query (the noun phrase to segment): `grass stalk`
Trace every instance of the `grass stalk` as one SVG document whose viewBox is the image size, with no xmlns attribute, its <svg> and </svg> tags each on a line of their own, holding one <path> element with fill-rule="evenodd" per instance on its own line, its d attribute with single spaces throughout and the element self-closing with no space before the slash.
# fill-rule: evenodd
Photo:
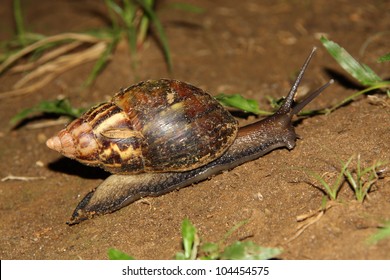
<svg viewBox="0 0 390 280">
<path fill-rule="evenodd" d="M 343 182 L 344 176 L 344 174 L 353 158 L 353 156 L 349 158 L 349 159 L 346 163 L 342 162 L 342 167 L 339 173 L 338 174 L 336 179 L 332 185 L 328 184 L 318 173 L 311 171 L 306 170 L 305 172 L 309 174 L 310 176 L 314 178 L 322 185 L 323 189 L 328 197 L 332 200 L 335 201 L 337 198 L 337 196 Z"/>
<path fill-rule="evenodd" d="M 361 203 L 365 200 L 372 187 L 378 179 L 378 174 L 377 169 L 386 163 L 380 161 L 373 163 L 370 167 L 362 168 L 361 166 L 360 153 L 357 157 L 357 163 L 356 170 L 353 172 L 347 169 L 344 172 L 345 175 L 351 187 L 354 191 L 355 195 L 357 201 Z"/>
<path fill-rule="evenodd" d="M 156 33 L 160 41 L 169 71 L 172 72 L 173 69 L 171 56 L 169 47 L 168 40 L 163 27 L 160 21 L 155 13 L 150 6 L 147 5 L 146 1 L 139 0 L 135 0 L 143 9 L 146 14 L 155 28 L 156 29 Z"/>
<path fill-rule="evenodd" d="M 13 0 L 13 5 L 14 17 L 16 26 L 16 30 L 19 43 L 24 47 L 27 45 L 26 34 L 24 26 L 23 17 L 22 13 L 20 0 Z"/>
</svg>

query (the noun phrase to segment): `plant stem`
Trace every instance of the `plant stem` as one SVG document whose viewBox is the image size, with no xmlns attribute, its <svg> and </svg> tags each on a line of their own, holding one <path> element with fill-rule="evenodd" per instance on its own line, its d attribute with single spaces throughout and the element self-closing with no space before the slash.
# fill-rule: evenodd
<svg viewBox="0 0 390 280">
<path fill-rule="evenodd" d="M 173 68 L 171 56 L 169 48 L 168 40 L 163 27 L 157 16 L 153 10 L 144 2 L 146 1 L 139 0 L 135 0 L 143 9 L 146 15 L 147 15 L 151 22 L 154 26 L 157 32 L 155 33 L 157 34 L 160 41 L 165 58 L 167 63 L 168 69 L 171 73 Z"/>
<path fill-rule="evenodd" d="M 20 45 L 21 44 L 24 48 L 27 44 L 26 39 L 24 26 L 20 0 L 15 0 L 13 1 L 14 15 L 15 20 L 17 35 Z"/>
<path fill-rule="evenodd" d="M 355 98 L 361 95 L 376 89 L 382 89 L 389 88 L 390 86 L 390 81 L 386 81 L 382 82 L 379 82 L 374 85 L 367 88 L 361 91 L 355 93 L 349 96 L 339 103 L 330 108 L 329 111 L 332 112 L 342 106 L 351 101 Z"/>
<path fill-rule="evenodd" d="M 137 6 L 131 1 L 127 0 L 123 0 L 124 8 L 122 17 L 126 27 L 125 32 L 127 37 L 129 50 L 132 60 L 132 61 L 131 65 L 133 69 L 136 69 L 137 63 L 137 33 L 136 20 Z"/>
<path fill-rule="evenodd" d="M 149 19 L 148 17 L 143 15 L 139 26 L 139 31 L 136 44 L 137 44 L 137 48 L 138 50 L 142 46 L 144 42 L 148 31 L 149 25 Z M 145 5 L 152 9 L 154 4 L 154 0 L 144 0 Z"/>
</svg>

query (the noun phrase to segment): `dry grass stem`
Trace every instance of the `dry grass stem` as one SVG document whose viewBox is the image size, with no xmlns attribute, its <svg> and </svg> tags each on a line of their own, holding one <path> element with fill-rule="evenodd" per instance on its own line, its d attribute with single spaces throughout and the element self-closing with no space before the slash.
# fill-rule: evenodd
<svg viewBox="0 0 390 280">
<path fill-rule="evenodd" d="M 85 43 L 80 41 L 75 41 L 57 48 L 43 55 L 37 60 L 30 63 L 15 66 L 10 70 L 12 73 L 16 73 L 23 72 L 31 70 L 35 68 L 39 65 L 41 65 L 55 58 L 73 50 Z"/>
<path fill-rule="evenodd" d="M 75 66 L 98 58 L 105 49 L 107 43 L 100 42 L 83 51 L 78 52 L 73 54 L 63 55 L 54 60 L 39 67 L 25 76 L 21 79 L 14 85 L 14 89 L 22 88 L 25 84 L 34 79 L 46 74 L 50 75 L 52 73 L 56 72 L 61 73 Z"/>
<path fill-rule="evenodd" d="M 11 180 L 30 181 L 37 180 L 42 180 L 47 178 L 45 177 L 31 177 L 19 176 L 9 175 L 1 179 L 1 182 L 3 182 Z"/>
<path fill-rule="evenodd" d="M 83 51 L 72 54 L 67 55 L 63 55 L 54 60 L 43 65 L 28 74 L 23 78 L 16 83 L 13 90 L 6 92 L 0 93 L 0 99 L 5 98 L 19 96 L 27 94 L 35 91 L 41 88 L 47 84 L 60 74 L 78 65 L 98 59 L 107 47 L 107 43 L 103 41 L 100 41 L 89 48 Z M 24 86 L 29 82 L 35 79 L 39 80 L 28 86 Z"/>
<path fill-rule="evenodd" d="M 103 40 L 96 37 L 89 35 L 85 34 L 71 33 L 64 33 L 57 35 L 47 37 L 32 44 L 26 47 L 20 51 L 13 55 L 12 55 L 0 65 L 0 73 L 4 71 L 8 67 L 16 61 L 26 55 L 34 51 L 39 48 L 51 43 L 67 40 L 73 40 L 80 41 L 86 43 L 95 43 L 100 42 Z"/>
<path fill-rule="evenodd" d="M 39 129 L 53 126 L 62 125 L 69 123 L 70 119 L 67 117 L 61 117 L 55 120 L 48 120 L 36 123 L 26 125 L 26 128 L 29 129 Z"/>
<path fill-rule="evenodd" d="M 385 96 L 383 97 L 381 97 L 373 95 L 368 95 L 367 97 L 370 104 L 376 105 L 388 108 L 390 107 L 390 99 Z"/>
<path fill-rule="evenodd" d="M 324 214 L 326 210 L 330 209 L 332 207 L 336 204 L 331 201 L 329 202 L 328 202 L 324 209 L 323 207 L 322 207 L 315 211 L 309 212 L 309 213 L 297 216 L 296 220 L 301 223 L 297 226 L 297 232 L 291 237 L 285 242 L 288 243 L 294 240 L 300 236 L 308 227 L 314 224 L 319 221 Z"/>
</svg>

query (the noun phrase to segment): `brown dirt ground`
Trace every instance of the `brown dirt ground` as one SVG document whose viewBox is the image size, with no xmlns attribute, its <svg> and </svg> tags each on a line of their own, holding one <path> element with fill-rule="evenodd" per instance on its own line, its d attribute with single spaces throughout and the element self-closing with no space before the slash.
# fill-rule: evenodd
<svg viewBox="0 0 390 280">
<path fill-rule="evenodd" d="M 250 220 L 227 240 L 251 240 L 264 246 L 278 246 L 284 249 L 282 259 L 390 259 L 390 237 L 370 246 L 365 242 L 384 221 L 390 219 L 390 196 L 389 173 L 375 185 L 369 199 L 362 204 L 357 203 L 350 188 L 345 184 L 339 195 L 339 202 L 300 235 L 291 241 L 301 224 L 295 219 L 298 215 L 310 213 L 320 207 L 323 193 L 307 182 L 315 183 L 300 168 L 316 171 L 333 179 L 339 167 L 338 158 L 346 160 L 352 155 L 360 154 L 365 166 L 376 160 L 390 160 L 390 111 L 388 105 L 374 104 L 365 96 L 331 114 L 311 117 L 296 123 L 296 131 L 301 137 L 293 151 L 281 149 L 199 184 L 155 198 L 148 198 L 108 215 L 101 216 L 72 227 L 65 224 L 80 199 L 108 175 L 99 170 L 86 167 L 66 159 L 46 148 L 44 141 L 59 130 L 60 126 L 32 130 L 24 126 L 10 130 L 9 120 L 17 112 L 41 101 L 53 99 L 60 95 L 68 96 L 75 106 L 89 106 L 106 99 L 120 88 L 145 79 L 169 77 L 189 82 L 212 93 L 239 93 L 259 101 L 267 109 L 266 96 L 281 97 L 288 92 L 291 80 L 313 46 L 320 47 L 304 79 L 302 88 L 312 90 L 332 77 L 338 82 L 311 104 L 311 109 L 332 105 L 357 91 L 355 86 L 320 45 L 318 35 L 323 32 L 386 79 L 390 76 L 389 63 L 377 64 L 375 59 L 389 51 L 390 36 L 384 34 L 390 27 L 390 1 L 331 1 L 268 1 L 246 0 L 237 5 L 237 1 L 185 0 L 205 9 L 204 14 L 192 14 L 163 8 L 171 1 L 159 1 L 159 14 L 168 35 L 174 64 L 174 74 L 168 74 L 161 52 L 154 40 L 150 38 L 139 54 L 140 60 L 137 72 L 132 71 L 125 44 L 121 44 L 108 67 L 91 88 L 84 90 L 80 88 L 93 64 L 89 63 L 67 72 L 42 89 L 25 97 L 2 99 L 0 105 L 0 176 L 41 176 L 45 178 L 37 181 L 0 181 L 0 206 L 1 224 L 0 259 L 106 259 L 108 248 L 115 247 L 140 259 L 169 259 L 181 248 L 180 225 L 186 216 L 195 224 L 203 241 L 217 241 L 236 224 L 245 219 Z M 67 31 L 81 31 L 105 25 L 103 2 L 89 1 L 27 1 L 22 1 L 28 29 L 42 34 L 54 34 Z M 10 39 L 13 33 L 11 1 L 7 0 L 0 7 L 1 40 Z M 7 91 L 21 77 L 8 74 L 0 77 L 0 91 Z M 250 117 L 239 121 L 246 124 L 256 118 Z"/>
</svg>

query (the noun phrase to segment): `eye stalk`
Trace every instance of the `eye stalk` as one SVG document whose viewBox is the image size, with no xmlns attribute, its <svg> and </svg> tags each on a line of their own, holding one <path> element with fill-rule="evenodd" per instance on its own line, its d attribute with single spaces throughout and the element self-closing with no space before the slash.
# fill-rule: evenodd
<svg viewBox="0 0 390 280">
<path fill-rule="evenodd" d="M 328 82 L 310 94 L 303 100 L 299 103 L 293 106 L 294 101 L 297 91 L 305 72 L 317 48 L 313 47 L 312 51 L 306 59 L 295 81 L 282 105 L 276 113 L 281 115 L 290 114 L 291 117 L 299 112 L 308 104 L 330 85 L 335 81 L 333 79 Z"/>
</svg>

